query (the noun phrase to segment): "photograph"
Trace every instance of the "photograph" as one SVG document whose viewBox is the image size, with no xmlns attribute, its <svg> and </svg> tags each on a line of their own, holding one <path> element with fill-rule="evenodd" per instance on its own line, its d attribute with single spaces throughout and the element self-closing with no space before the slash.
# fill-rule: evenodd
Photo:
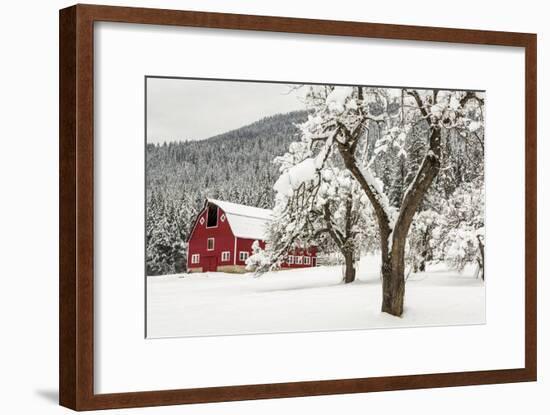
<svg viewBox="0 0 550 415">
<path fill-rule="evenodd" d="M 296 83 L 147 76 L 146 81 L 146 204 L 145 208 L 146 338 L 151 338 L 485 324 L 484 91 L 405 87 Z"/>
</svg>

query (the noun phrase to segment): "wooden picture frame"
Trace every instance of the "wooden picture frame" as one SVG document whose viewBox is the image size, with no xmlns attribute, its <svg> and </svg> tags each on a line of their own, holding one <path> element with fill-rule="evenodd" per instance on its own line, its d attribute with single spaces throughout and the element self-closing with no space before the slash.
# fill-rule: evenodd
<svg viewBox="0 0 550 415">
<path fill-rule="evenodd" d="M 537 248 L 537 179 L 536 175 L 537 81 L 537 39 L 535 34 L 394 25 L 185 11 L 84 5 L 76 5 L 60 11 L 60 166 L 59 173 L 60 199 L 60 234 L 59 314 L 60 404 L 76 410 L 86 410 L 274 398 L 472 385 L 535 381 L 537 377 L 537 306 L 536 302 Z M 113 22 L 163 25 L 344 36 L 371 38 L 488 45 L 513 46 L 525 49 L 525 302 L 525 368 L 511 369 L 299 382 L 105 394 L 94 394 L 94 264 L 93 260 L 94 240 L 94 115 L 93 110 L 94 22 Z"/>
</svg>

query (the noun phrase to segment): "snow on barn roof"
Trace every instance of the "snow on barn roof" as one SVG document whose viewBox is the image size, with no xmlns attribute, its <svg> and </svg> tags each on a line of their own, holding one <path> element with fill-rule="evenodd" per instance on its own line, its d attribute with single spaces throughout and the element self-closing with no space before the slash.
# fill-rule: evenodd
<svg viewBox="0 0 550 415">
<path fill-rule="evenodd" d="M 212 199 L 207 199 L 208 202 L 216 205 L 224 211 L 229 222 L 229 224 L 235 236 L 242 238 L 262 240 L 266 240 L 266 228 L 268 223 L 272 218 L 272 211 L 267 209 L 263 209 L 234 203 Z"/>
</svg>

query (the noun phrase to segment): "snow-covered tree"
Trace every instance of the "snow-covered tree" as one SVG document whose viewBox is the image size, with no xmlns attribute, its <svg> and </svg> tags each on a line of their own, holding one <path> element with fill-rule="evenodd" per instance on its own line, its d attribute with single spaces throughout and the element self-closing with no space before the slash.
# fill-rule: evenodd
<svg viewBox="0 0 550 415">
<path fill-rule="evenodd" d="M 410 267 L 412 272 L 423 272 L 426 268 L 426 263 L 434 258 L 433 234 L 438 224 L 439 218 L 439 214 L 431 210 L 425 210 L 416 213 L 408 235 L 405 260 Z"/>
<path fill-rule="evenodd" d="M 293 190 L 313 179 L 324 167 L 328 160 L 338 154 L 344 166 L 352 175 L 371 204 L 378 224 L 382 265 L 383 290 L 382 311 L 398 316 L 402 314 L 405 288 L 404 270 L 407 235 L 414 217 L 424 197 L 440 170 L 443 132 L 453 130 L 476 132 L 482 125 L 484 97 L 474 92 L 404 89 L 384 89 L 365 87 L 324 87 L 311 87 L 307 98 L 313 114 L 302 127 L 302 143 L 308 146 L 312 154 L 292 168 L 300 173 L 299 179 L 290 180 Z M 416 125 L 421 125 L 425 146 L 419 167 L 404 193 L 398 208 L 394 210 L 374 167 L 378 155 L 386 152 L 390 146 L 404 152 L 408 136 Z M 369 144 L 371 127 L 379 132 L 374 146 Z M 388 177 L 384 172 L 381 177 Z"/>
<path fill-rule="evenodd" d="M 260 246 L 259 241 L 255 240 L 252 245 L 252 253 L 247 259 L 245 263 L 247 271 L 255 271 L 267 267 L 271 266 L 271 259 L 268 252 Z"/>
<path fill-rule="evenodd" d="M 367 199 L 362 196 L 357 184 L 347 169 L 341 168 L 334 163 L 323 160 L 321 169 L 319 162 L 311 159 L 312 152 L 307 142 L 293 142 L 287 153 L 279 157 L 274 162 L 280 166 L 281 175 L 273 187 L 277 192 L 273 219 L 268 229 L 268 243 L 266 252 L 259 253 L 258 258 L 252 258 L 258 272 L 264 272 L 277 266 L 286 255 L 297 246 L 315 246 L 319 249 L 335 249 L 341 254 L 345 265 L 344 282 L 349 283 L 355 280 L 356 272 L 355 267 L 362 241 L 365 237 L 367 214 L 370 212 Z"/>
<path fill-rule="evenodd" d="M 367 198 L 362 198 L 357 185 L 347 170 L 333 168 L 323 170 L 320 185 L 318 190 L 316 208 L 311 211 L 311 225 L 314 231 L 314 241 L 323 236 L 328 236 L 329 238 L 324 245 L 334 246 L 341 254 L 344 260 L 345 269 L 344 276 L 344 282 L 349 283 L 354 281 L 356 277 L 356 264 L 365 240 L 374 236 L 366 224 L 374 219 Z"/>
<path fill-rule="evenodd" d="M 182 227 L 182 222 L 186 217 L 181 209 L 177 209 L 182 205 L 175 205 L 166 203 L 159 194 L 153 194 L 147 209 L 146 232 L 146 267 L 147 275 L 158 275 L 178 273 L 185 271 L 186 259 L 185 255 L 186 249 L 184 233 Z"/>
<path fill-rule="evenodd" d="M 475 262 L 478 266 L 478 272 L 484 280 L 484 190 L 478 181 L 465 183 L 460 186 L 445 203 L 445 210 L 440 217 L 438 235 L 440 250 L 439 256 L 452 267 L 460 271 L 469 263 Z"/>
</svg>

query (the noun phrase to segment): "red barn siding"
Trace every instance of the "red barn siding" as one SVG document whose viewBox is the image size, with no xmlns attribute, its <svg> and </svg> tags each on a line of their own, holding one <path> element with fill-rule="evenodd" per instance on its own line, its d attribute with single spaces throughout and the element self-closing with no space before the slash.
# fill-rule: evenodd
<svg viewBox="0 0 550 415">
<path fill-rule="evenodd" d="M 218 266 L 229 265 L 233 265 L 235 239 L 227 220 L 222 221 L 221 216 L 225 213 L 218 207 L 218 223 L 216 227 L 207 227 L 207 211 L 206 207 L 199 215 L 196 220 L 194 227 L 188 242 L 188 252 L 187 265 L 188 269 L 200 268 L 204 271 L 216 270 Z M 207 250 L 207 242 L 208 238 L 214 238 L 214 250 Z M 230 251 L 229 261 L 223 262 L 221 256 L 224 251 Z M 200 259 L 198 264 L 192 264 L 192 254 L 200 254 Z M 201 225 L 201 219 L 203 219 L 203 223 Z M 216 269 L 208 269 L 214 267 Z"/>
<path fill-rule="evenodd" d="M 249 256 L 252 255 L 253 249 L 252 251 L 252 246 L 255 241 L 256 240 L 244 238 L 237 238 L 237 242 L 236 259 L 235 265 L 246 266 L 245 261 L 240 261 L 240 252 L 247 252 Z M 261 240 L 258 240 L 260 246 L 263 250 L 265 247 L 265 242 Z"/>
<path fill-rule="evenodd" d="M 297 268 L 312 267 L 316 266 L 316 259 L 317 249 L 313 247 L 314 248 L 297 248 L 293 250 L 289 253 L 281 264 L 281 268 Z M 301 257 L 301 264 L 297 264 L 296 259 L 297 257 Z M 305 257 L 309 258 L 309 264 L 306 264 Z M 293 258 L 292 262 L 291 264 L 289 260 L 289 256 Z"/>
</svg>

